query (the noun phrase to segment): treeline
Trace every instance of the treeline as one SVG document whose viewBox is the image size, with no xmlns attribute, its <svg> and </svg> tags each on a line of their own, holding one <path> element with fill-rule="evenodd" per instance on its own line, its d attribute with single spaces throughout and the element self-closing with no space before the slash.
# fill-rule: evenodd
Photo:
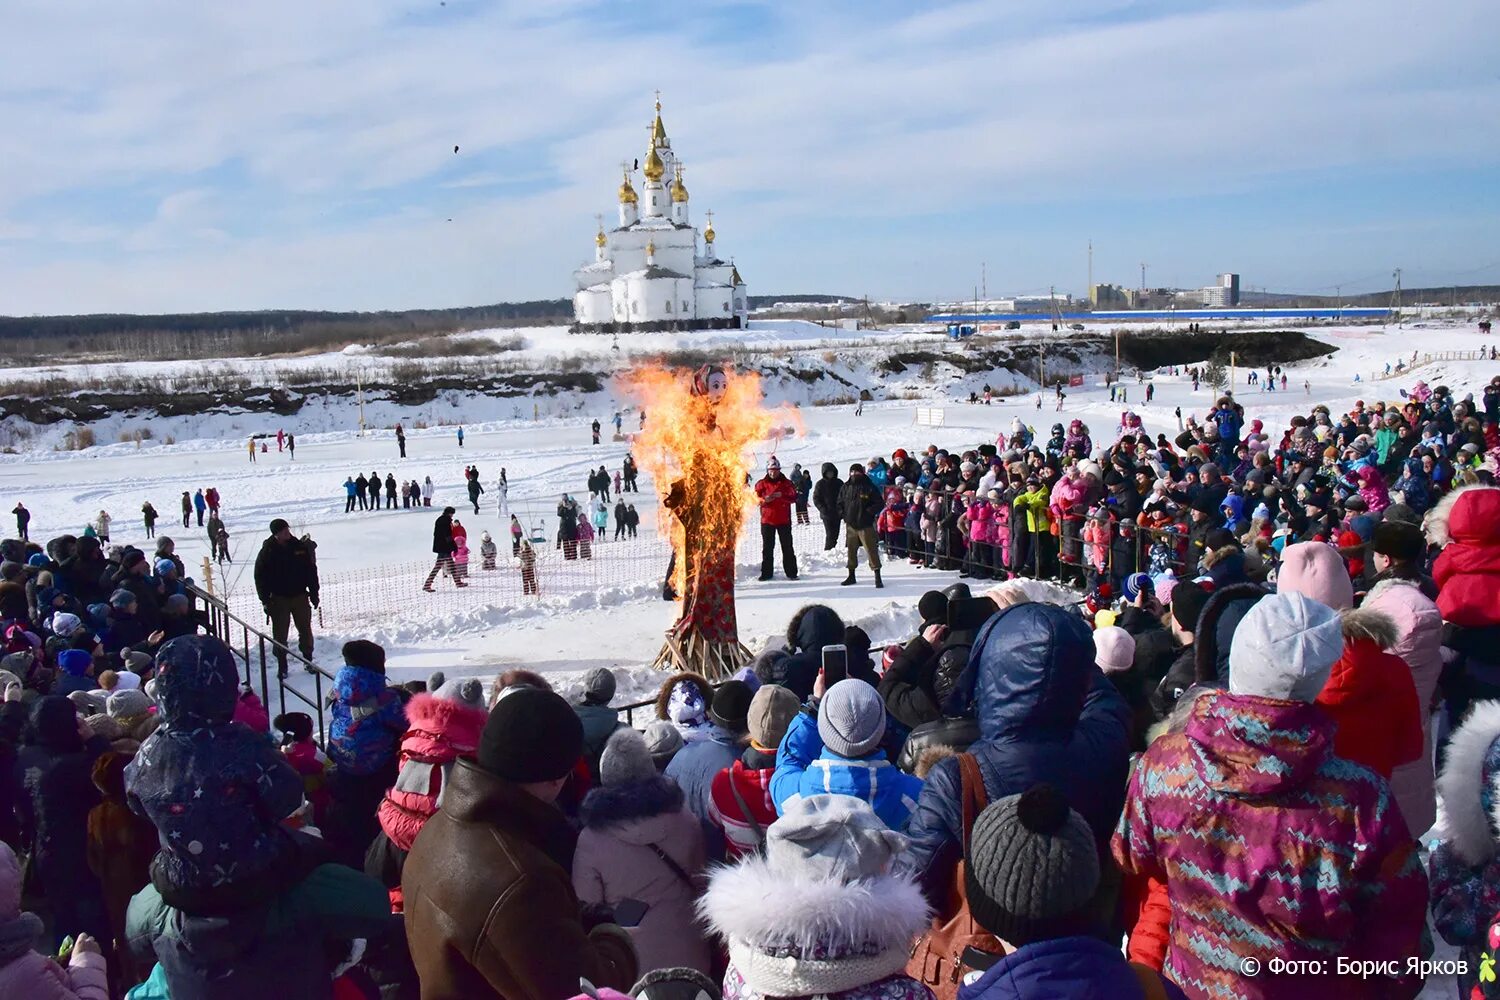
<svg viewBox="0 0 1500 1000">
<path fill-rule="evenodd" d="M 1341 305 L 1345 307 L 1389 307 L 1393 302 L 1394 288 L 1382 291 L 1348 295 L 1341 298 L 1337 296 L 1245 291 L 1242 295 L 1242 305 L 1256 305 L 1278 308 L 1335 308 Z M 1491 304 L 1500 303 L 1500 285 L 1460 285 L 1419 288 L 1403 288 L 1400 302 L 1405 307 L 1430 303 L 1462 305 L 1473 302 Z"/>
<path fill-rule="evenodd" d="M 565 298 L 452 309 L 369 312 L 328 312 L 289 310 L 156 315 L 106 314 L 36 317 L 0 317 L 0 359 L 11 365 L 57 360 L 77 360 L 81 355 L 104 360 L 162 360 L 277 355 L 331 349 L 353 343 L 378 344 L 497 327 L 560 324 L 571 320 L 571 302 Z"/>
</svg>

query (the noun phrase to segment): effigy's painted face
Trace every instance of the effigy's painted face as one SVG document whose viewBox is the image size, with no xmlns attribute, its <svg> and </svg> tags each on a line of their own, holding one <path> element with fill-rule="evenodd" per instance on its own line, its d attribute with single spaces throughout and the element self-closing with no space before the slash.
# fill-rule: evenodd
<svg viewBox="0 0 1500 1000">
<path fill-rule="evenodd" d="M 707 393 L 710 399 L 716 403 L 722 399 L 727 389 L 727 375 L 719 371 L 714 371 L 709 373 L 706 379 Z"/>
</svg>

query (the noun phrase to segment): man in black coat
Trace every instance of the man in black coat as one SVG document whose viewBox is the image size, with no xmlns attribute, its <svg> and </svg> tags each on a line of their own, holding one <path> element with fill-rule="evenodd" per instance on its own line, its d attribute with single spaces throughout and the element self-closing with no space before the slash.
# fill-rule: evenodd
<svg viewBox="0 0 1500 1000">
<path fill-rule="evenodd" d="M 839 496 L 844 484 L 838 477 L 836 466 L 830 462 L 824 462 L 821 469 L 821 477 L 812 489 L 812 503 L 819 513 L 825 528 L 825 544 L 824 551 L 830 551 L 836 546 L 842 518 L 839 508 Z"/>
<path fill-rule="evenodd" d="M 254 574 L 257 593 L 272 624 L 272 635 L 275 642 L 274 654 L 278 663 L 278 678 L 287 677 L 287 648 L 290 624 L 296 625 L 299 652 L 309 662 L 313 654 L 311 611 L 319 606 L 319 583 L 313 547 L 307 540 L 294 537 L 285 519 L 276 518 L 269 525 L 270 535 L 264 542 L 256 561 Z"/>
<path fill-rule="evenodd" d="M 883 587 L 880 571 L 881 566 L 875 524 L 884 503 L 879 490 L 869 479 L 863 466 L 856 463 L 851 466 L 849 478 L 839 491 L 838 506 L 846 528 L 846 538 L 848 575 L 842 586 L 855 584 L 859 547 L 864 546 L 877 589 Z"/>
<path fill-rule="evenodd" d="M 460 588 L 468 586 L 458 576 L 453 558 L 457 545 L 452 534 L 452 520 L 456 509 L 446 506 L 434 522 L 432 550 L 436 556 L 434 566 L 423 586 L 423 591 L 433 592 L 433 584 L 439 572 L 445 570 L 455 580 L 455 586 Z"/>
<path fill-rule="evenodd" d="M 366 510 L 368 505 L 367 502 L 369 479 L 362 473 L 355 481 L 356 489 L 355 498 L 359 510 Z"/>
</svg>

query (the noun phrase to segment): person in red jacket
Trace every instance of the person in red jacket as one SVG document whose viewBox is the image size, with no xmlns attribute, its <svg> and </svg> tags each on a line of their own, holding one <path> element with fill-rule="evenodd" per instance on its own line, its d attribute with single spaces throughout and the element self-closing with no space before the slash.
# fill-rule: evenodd
<svg viewBox="0 0 1500 1000">
<path fill-rule="evenodd" d="M 773 455 L 768 463 L 766 475 L 754 487 L 759 502 L 763 548 L 760 581 L 772 580 L 776 540 L 779 535 L 785 576 L 790 580 L 797 580 L 798 570 L 791 528 L 791 511 L 797 497 L 796 486 L 782 474 L 779 460 Z"/>
<path fill-rule="evenodd" d="M 758 689 L 750 703 L 747 720 L 750 743 L 741 757 L 728 768 L 722 770 L 711 780 L 710 820 L 724 831 L 727 859 L 731 862 L 743 856 L 760 852 L 764 847 L 767 829 L 777 820 L 778 814 L 770 795 L 770 781 L 775 769 L 777 750 L 789 726 L 800 710 L 800 703 L 796 695 L 785 687 L 767 684 Z"/>
</svg>

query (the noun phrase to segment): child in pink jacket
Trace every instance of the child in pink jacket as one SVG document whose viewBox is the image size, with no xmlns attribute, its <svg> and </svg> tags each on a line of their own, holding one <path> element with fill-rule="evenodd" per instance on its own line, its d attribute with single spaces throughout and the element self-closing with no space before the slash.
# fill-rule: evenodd
<svg viewBox="0 0 1500 1000">
<path fill-rule="evenodd" d="M 22 942 L 25 946 L 0 950 L 0 998 L 36 998 L 40 1000 L 109 1000 L 106 963 L 97 942 L 87 934 L 78 934 L 66 970 L 52 959 L 33 950 L 29 945 L 42 935 L 43 925 L 37 915 L 21 910 L 21 870 L 13 850 L 0 841 L 0 943 Z"/>
<path fill-rule="evenodd" d="M 449 774 L 458 757 L 474 755 L 487 718 L 482 683 L 477 677 L 446 680 L 440 671 L 428 679 L 429 693 L 415 695 L 405 708 L 409 727 L 402 738 L 398 758 L 400 769 L 395 785 L 388 790 L 377 811 L 381 834 L 366 856 L 366 873 L 383 881 L 391 892 L 394 911 L 401 910 L 400 879 L 405 859 L 425 822 L 438 811 Z"/>
</svg>

